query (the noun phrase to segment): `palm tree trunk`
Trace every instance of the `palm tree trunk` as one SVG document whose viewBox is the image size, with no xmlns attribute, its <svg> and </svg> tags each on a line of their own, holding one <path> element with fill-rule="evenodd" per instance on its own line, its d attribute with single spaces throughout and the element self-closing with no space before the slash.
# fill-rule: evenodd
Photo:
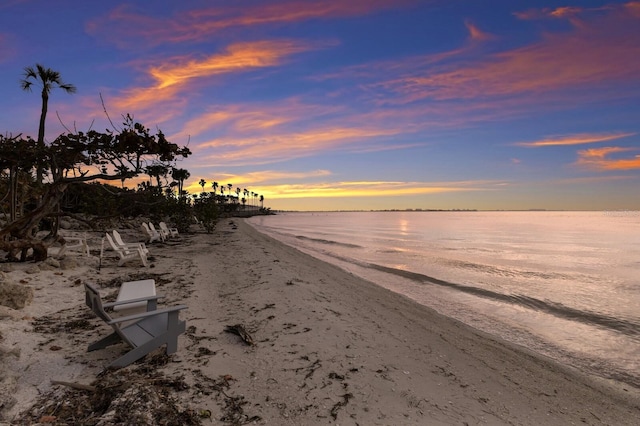
<svg viewBox="0 0 640 426">
<path fill-rule="evenodd" d="M 42 93 L 42 106 L 40 120 L 39 124 L 38 141 L 38 145 L 41 149 L 44 145 L 44 140 L 45 124 L 48 107 L 48 94 L 44 87 Z M 43 181 L 43 168 L 41 164 L 37 164 L 36 167 L 37 173 L 36 180 L 36 184 L 41 184 Z"/>
</svg>

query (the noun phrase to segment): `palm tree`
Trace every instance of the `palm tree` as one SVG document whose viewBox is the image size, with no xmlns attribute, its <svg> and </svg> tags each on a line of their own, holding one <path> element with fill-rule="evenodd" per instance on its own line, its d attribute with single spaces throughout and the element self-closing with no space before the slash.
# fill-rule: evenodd
<svg viewBox="0 0 640 426">
<path fill-rule="evenodd" d="M 45 124 L 48 107 L 49 94 L 53 88 L 60 88 L 69 93 L 75 93 L 76 89 L 75 85 L 63 83 L 60 76 L 59 72 L 55 71 L 40 64 L 36 64 L 35 68 L 33 67 L 26 67 L 24 70 L 24 77 L 20 82 L 21 88 L 26 91 L 31 91 L 32 86 L 36 83 L 42 87 L 41 93 L 42 101 L 37 143 L 39 147 L 44 145 Z M 37 183 L 42 182 L 43 166 L 38 164 L 36 168 L 37 172 Z"/>
<path fill-rule="evenodd" d="M 51 90 L 56 87 L 62 89 L 68 93 L 75 93 L 76 89 L 75 85 L 63 83 L 60 76 L 59 72 L 55 71 L 40 64 L 36 64 L 35 68 L 33 67 L 26 67 L 24 70 L 24 78 L 20 82 L 22 90 L 31 91 L 32 85 L 37 82 L 42 88 L 41 94 L 42 100 L 42 104 L 37 143 L 41 144 L 44 143 L 45 122 L 48 108 L 48 101 Z"/>
<path fill-rule="evenodd" d="M 202 191 L 200 192 L 204 193 L 204 186 L 206 185 L 206 181 L 203 179 L 202 178 L 199 182 L 200 186 L 202 187 Z"/>
<path fill-rule="evenodd" d="M 185 180 L 186 180 L 190 177 L 190 173 L 185 169 L 180 169 L 172 168 L 172 175 L 173 179 L 177 182 L 178 186 L 178 198 L 181 199 L 185 194 L 183 189 Z"/>
<path fill-rule="evenodd" d="M 260 195 L 259 198 L 261 204 L 261 208 L 263 208 L 264 198 L 264 196 L 262 195 Z"/>
</svg>

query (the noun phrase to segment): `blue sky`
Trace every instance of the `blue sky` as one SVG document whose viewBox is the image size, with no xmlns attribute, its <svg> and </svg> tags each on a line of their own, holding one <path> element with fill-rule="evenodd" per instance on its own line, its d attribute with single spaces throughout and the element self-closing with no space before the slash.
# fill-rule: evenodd
<svg viewBox="0 0 640 426">
<path fill-rule="evenodd" d="M 194 154 L 177 165 L 190 171 L 189 192 L 200 193 L 199 180 L 204 178 L 210 191 L 212 181 L 261 194 L 271 209 L 318 210 L 415 208 L 454 209 L 640 209 L 640 1 L 496 1 L 454 0 L 162 1 L 98 2 L 62 0 L 5 0 L 0 3 L 0 132 L 36 136 L 40 109 L 39 92 L 23 92 L 19 85 L 25 67 L 39 63 L 60 72 L 63 81 L 77 86 L 75 95 L 53 90 L 50 98 L 46 137 L 50 141 L 68 128 L 101 130 L 110 127 L 99 96 L 115 122 L 128 113 L 152 129 L 161 129 L 173 143 L 188 145 Z"/>
</svg>

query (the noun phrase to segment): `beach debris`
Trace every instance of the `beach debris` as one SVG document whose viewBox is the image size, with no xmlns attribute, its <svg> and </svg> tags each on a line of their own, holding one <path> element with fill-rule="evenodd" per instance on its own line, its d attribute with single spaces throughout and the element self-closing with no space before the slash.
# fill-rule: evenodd
<svg viewBox="0 0 640 426">
<path fill-rule="evenodd" d="M 254 346 L 255 344 L 252 337 L 245 328 L 243 324 L 238 324 L 234 325 L 227 325 L 225 328 L 225 332 L 226 332 L 238 335 L 247 345 Z"/>
<path fill-rule="evenodd" d="M 64 386 L 42 395 L 37 402 L 18 419 L 16 424 L 32 424 L 36 422 L 43 423 L 47 420 L 56 424 L 93 424 L 98 425 L 117 424 L 192 425 L 197 426 L 201 425 L 201 417 L 195 409 L 186 408 L 176 397 L 172 396 L 173 392 L 189 389 L 183 376 L 167 377 L 154 368 L 150 369 L 143 366 L 134 370 L 123 369 L 106 372 L 89 385 L 78 383 L 59 381 L 52 381 L 52 383 Z"/>
<path fill-rule="evenodd" d="M 346 406 L 350 399 L 353 398 L 353 394 L 349 393 L 345 393 L 347 394 L 342 395 L 342 400 L 337 402 L 332 408 L 330 412 L 331 416 L 336 421 L 338 412 L 342 407 Z"/>
<path fill-rule="evenodd" d="M 220 420 L 233 425 L 241 425 L 256 422 L 261 420 L 261 417 L 256 415 L 250 416 L 244 413 L 244 405 L 248 404 L 248 401 L 242 396 L 228 396 L 223 390 L 222 392 L 225 398 L 224 414 Z"/>
<path fill-rule="evenodd" d="M 51 383 L 56 385 L 60 385 L 69 387 L 73 389 L 89 391 L 90 392 L 95 392 L 97 387 L 93 386 L 74 382 L 59 381 L 57 380 L 51 380 Z"/>
</svg>

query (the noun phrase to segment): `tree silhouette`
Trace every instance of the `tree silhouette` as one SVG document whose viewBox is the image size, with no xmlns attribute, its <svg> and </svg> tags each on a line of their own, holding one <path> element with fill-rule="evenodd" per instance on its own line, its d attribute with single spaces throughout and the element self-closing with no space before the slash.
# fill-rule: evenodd
<svg viewBox="0 0 640 426">
<path fill-rule="evenodd" d="M 192 153 L 188 149 L 169 142 L 160 131 L 154 136 L 141 123 L 135 123 L 131 117 L 126 115 L 124 129 L 118 134 L 97 132 L 92 130 L 86 133 L 66 134 L 58 136 L 49 146 L 36 146 L 32 139 L 20 140 L 0 138 L 0 172 L 12 167 L 21 168 L 23 173 L 28 174 L 33 168 L 34 163 L 45 164 L 52 180 L 44 188 L 44 195 L 38 200 L 37 205 L 0 229 L 0 250 L 8 252 L 7 259 L 17 260 L 17 253 L 22 252 L 21 260 L 26 260 L 26 252 L 32 248 L 34 260 L 44 260 L 47 256 L 47 248 L 54 243 L 61 240 L 55 227 L 43 238 L 36 237 L 36 232 L 44 218 L 58 218 L 61 214 L 58 210 L 60 201 L 71 184 L 95 181 L 112 181 L 132 178 L 143 172 L 146 162 L 172 162 L 180 156 L 186 157 Z M 25 157 L 16 162 L 4 154 L 17 147 L 21 149 L 17 154 Z M 23 161 L 31 154 L 33 161 L 30 165 Z"/>
</svg>

